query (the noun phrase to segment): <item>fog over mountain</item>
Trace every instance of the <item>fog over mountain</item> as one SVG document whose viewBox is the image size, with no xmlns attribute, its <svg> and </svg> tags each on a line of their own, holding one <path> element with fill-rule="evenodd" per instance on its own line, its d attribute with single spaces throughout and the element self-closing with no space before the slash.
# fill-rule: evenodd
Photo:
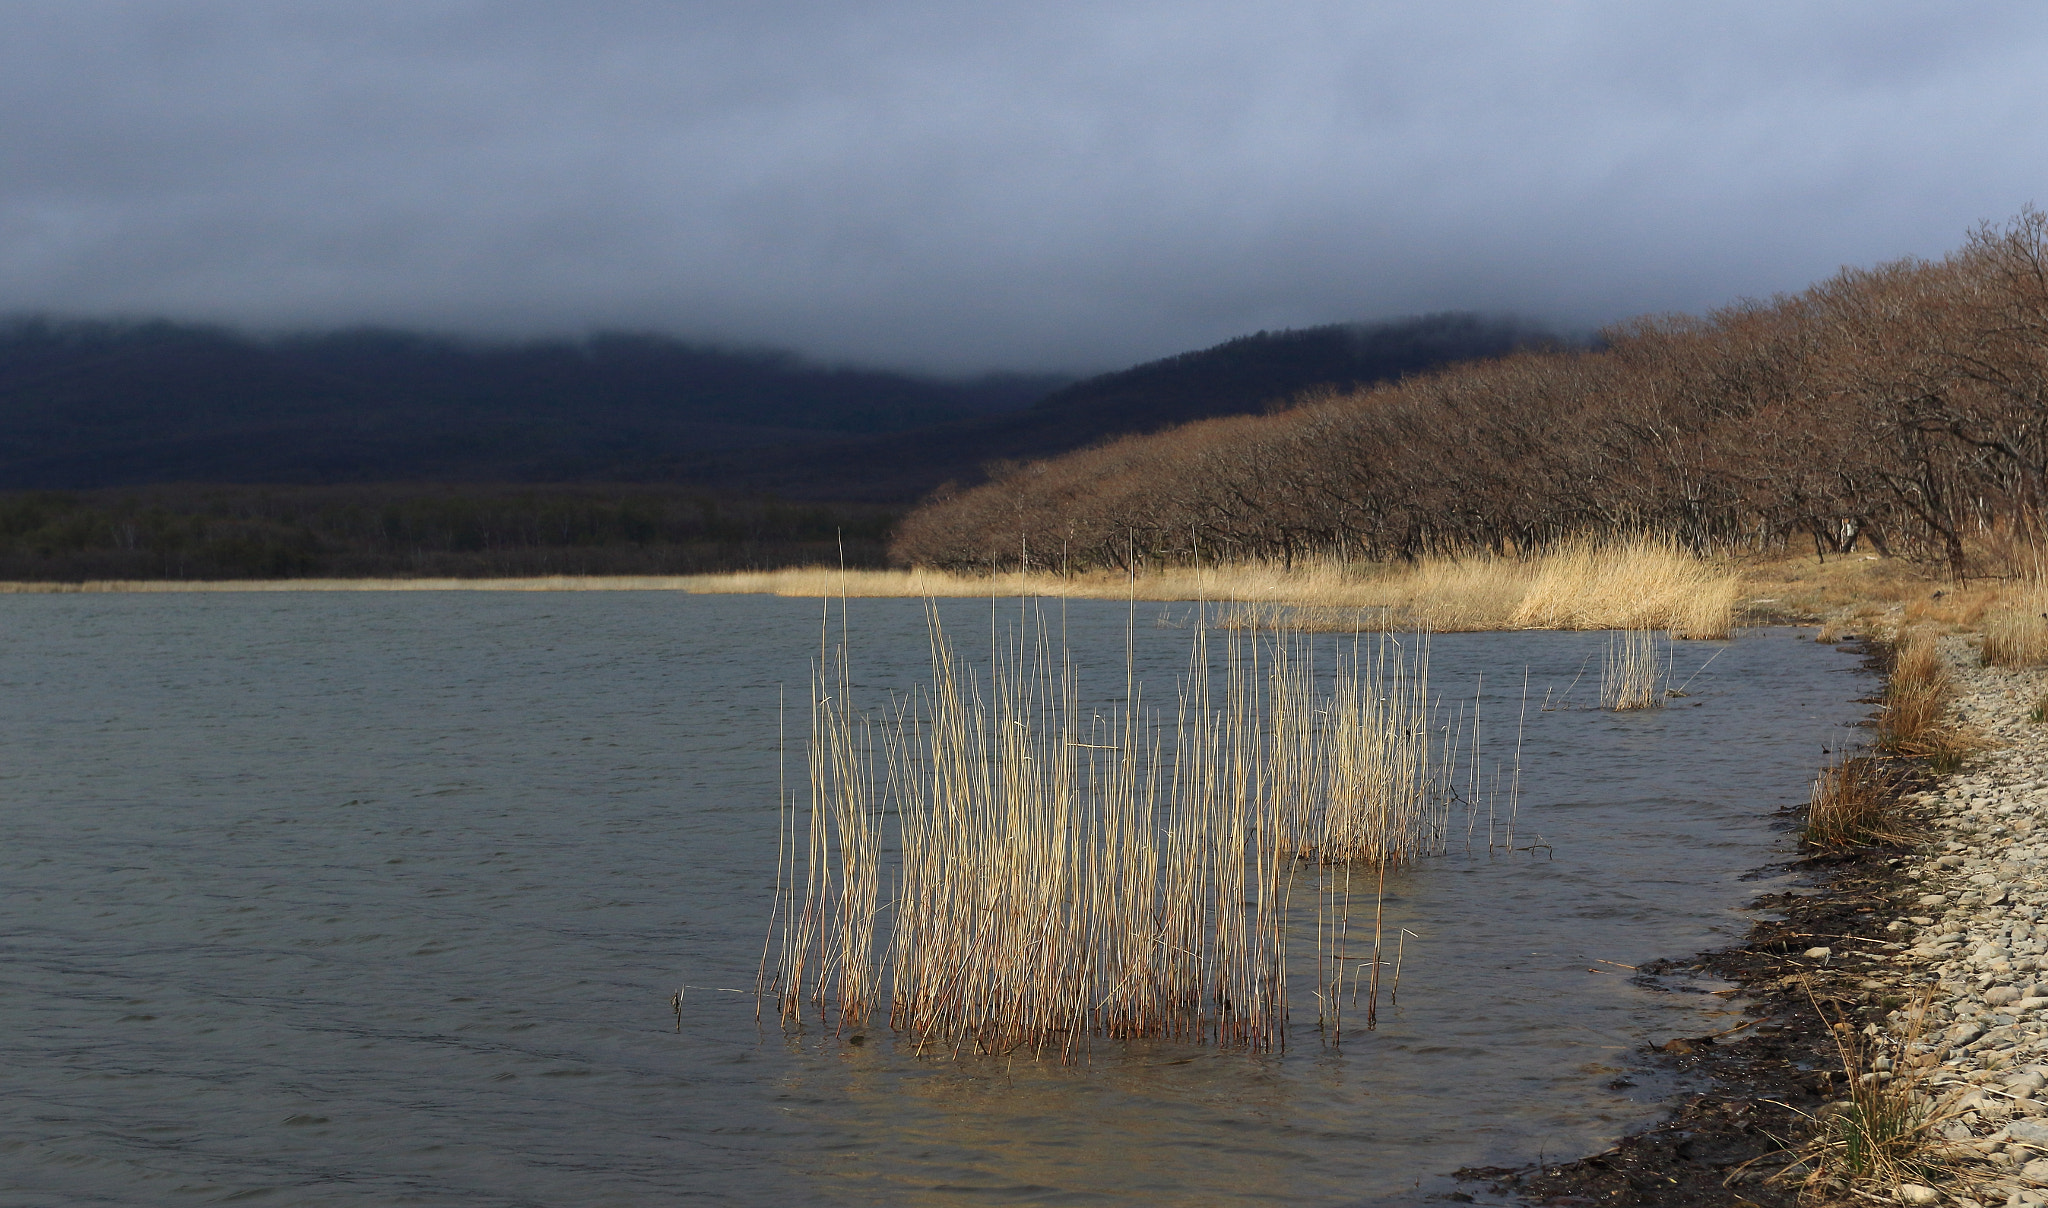
<svg viewBox="0 0 2048 1208">
<path fill-rule="evenodd" d="M 0 11 L 0 313 L 165 317 L 289 329 L 370 324 L 504 335 L 569 335 L 614 328 L 796 350 L 817 359 L 940 372 L 1110 370 L 1259 330 L 1456 309 L 1533 315 L 1565 329 L 1799 287 L 1840 266 L 1953 248 L 1970 225 L 2042 199 L 2037 155 L 2048 125 L 2048 8 L 2020 3 L 1737 3 L 1683 7 L 1603 0 L 1512 7 L 1466 0 L 1406 8 L 1321 0 L 1068 3 L 764 0 L 743 5 L 631 0 L 346 0 L 322 5 L 222 0 L 16 0 Z"/>
</svg>

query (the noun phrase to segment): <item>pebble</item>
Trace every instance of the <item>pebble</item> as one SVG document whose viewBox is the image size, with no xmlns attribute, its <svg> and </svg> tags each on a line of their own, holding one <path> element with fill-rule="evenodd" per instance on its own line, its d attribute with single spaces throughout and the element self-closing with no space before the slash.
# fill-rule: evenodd
<svg viewBox="0 0 2048 1208">
<path fill-rule="evenodd" d="M 1894 1055 L 1918 1039 L 1917 1055 L 1935 1062 L 1929 1081 L 1961 1114 L 1942 1133 L 1964 1147 L 1969 1176 L 1949 1191 L 1968 1190 L 1988 1204 L 2048 1203 L 2048 1104 L 2035 1097 L 2048 1088 L 2048 848 L 2048 801 L 2040 772 L 2048 763 L 2048 727 L 2026 719 L 2048 690 L 2048 674 L 1979 666 L 1975 650 L 1962 638 L 1943 638 L 1939 646 L 1958 687 L 1957 713 L 1997 744 L 1919 796 L 1932 818 L 1935 833 L 1902 869 L 1915 891 L 1898 902 L 1901 921 L 1892 955 L 1874 960 L 1868 973 L 1877 985 L 1916 996 L 1934 990 L 1924 1028 L 1916 1038 L 1910 1009 L 1893 1011 L 1877 1030 L 1891 1033 Z M 1940 1204 L 1943 1192 L 1917 1183 L 1897 1188 L 1900 1203 Z M 1828 949 L 1812 949 L 1806 955 L 1826 957 Z"/>
<path fill-rule="evenodd" d="M 2048 1122 L 2029 1120 L 2018 1120 L 2007 1125 L 2007 1133 L 2014 1140 L 2048 1148 Z"/>
</svg>

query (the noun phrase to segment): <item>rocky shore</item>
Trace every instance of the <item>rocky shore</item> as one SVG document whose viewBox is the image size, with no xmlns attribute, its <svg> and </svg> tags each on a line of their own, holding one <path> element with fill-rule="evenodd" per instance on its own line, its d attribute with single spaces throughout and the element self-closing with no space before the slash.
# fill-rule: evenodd
<svg viewBox="0 0 2048 1208">
<path fill-rule="evenodd" d="M 1912 1050 L 1907 1059 L 1932 1068 L 1931 1086 L 1958 1114 L 1943 1131 L 1959 1145 L 1975 1195 L 1953 1191 L 1935 1200 L 1909 1187 L 1907 1203 L 2048 1204 L 2048 975 L 2048 727 L 2033 718 L 2048 684 L 2039 672 L 1983 668 L 1961 639 L 1949 639 L 1944 650 L 1959 687 L 1956 718 L 1997 745 L 1917 797 L 1927 823 L 1927 839 L 1906 865 L 1898 912 L 1886 930 L 1911 944 L 1871 971 L 1874 980 L 1933 998 L 1915 1037 L 1913 1003 L 1892 1011 L 1880 1026 Z"/>
<path fill-rule="evenodd" d="M 1702 1085 L 1666 1123 L 1585 1160 L 1551 1166 L 1465 1171 L 1463 1175 L 1521 1204 L 1792 1205 L 1800 1202 L 1796 1179 L 1774 1178 L 1797 1160 L 1791 1148 L 1844 1103 L 1849 1076 L 1917 1079 L 1942 1103 L 1941 1135 L 1957 1176 L 1889 1189 L 1877 1202 L 1971 1206 L 2048 1204 L 2048 725 L 2034 719 L 2048 687 L 2048 673 L 1982 667 L 1969 639 L 1946 638 L 1941 647 L 1956 684 L 1955 720 L 1989 744 L 1947 777 L 1920 773 L 1903 788 L 1913 843 L 1807 856 L 1796 863 L 1809 886 L 1756 903 L 1771 914 L 1738 947 L 1644 967 L 1638 982 L 1651 989 L 1684 993 L 1686 980 L 1705 974 L 1740 983 L 1748 1017 L 1740 1028 L 1714 1037 L 1674 1038 L 1658 1046 L 1658 1058 L 1699 1077 Z M 1845 1022 L 1872 1068 L 1847 1072 L 1829 1028 Z"/>
</svg>

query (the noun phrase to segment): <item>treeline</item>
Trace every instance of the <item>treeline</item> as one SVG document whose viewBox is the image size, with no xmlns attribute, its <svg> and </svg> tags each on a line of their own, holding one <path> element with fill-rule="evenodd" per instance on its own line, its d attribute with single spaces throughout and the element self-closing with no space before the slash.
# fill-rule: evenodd
<svg viewBox="0 0 2048 1208">
<path fill-rule="evenodd" d="M 378 487 L 228 487 L 0 495 L 0 580 L 201 579 L 677 574 L 768 568 L 809 563 L 882 566 L 895 509 L 724 498 L 673 487 Z"/>
<path fill-rule="evenodd" d="M 1576 535 L 1649 531 L 1674 534 L 1697 549 L 1761 550 L 1807 543 L 1824 554 L 1868 546 L 1973 574 L 1988 548 L 2038 546 L 2048 467 L 2048 217 L 2030 208 L 2003 225 L 1983 225 L 1947 257 L 1847 270 L 1797 295 L 1739 304 L 1703 317 L 1651 316 L 1603 332 L 1599 348 L 1527 350 L 1363 391 L 1309 395 L 1278 414 L 1214 419 L 1030 464 L 973 490 L 931 500 L 902 523 L 892 550 L 901 561 L 950 567 L 1120 568 L 1139 563 L 1330 556 L 1363 560 L 1540 549 Z"/>
</svg>

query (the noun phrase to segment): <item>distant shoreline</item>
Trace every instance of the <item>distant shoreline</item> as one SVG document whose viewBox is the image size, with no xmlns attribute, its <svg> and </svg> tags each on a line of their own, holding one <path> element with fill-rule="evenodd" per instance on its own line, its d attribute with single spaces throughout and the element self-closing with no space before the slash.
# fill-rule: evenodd
<svg viewBox="0 0 2048 1208">
<path fill-rule="evenodd" d="M 1215 619 L 1226 625 L 1354 632 L 1363 629 L 1425 629 L 1438 632 L 1549 629 L 1658 628 L 1678 637 L 1726 638 L 1734 621 L 1741 582 L 1733 567 L 1712 566 L 1666 543 L 1635 543 L 1604 547 L 1576 546 L 1525 559 L 1428 560 L 1407 566 L 1351 569 L 1337 564 L 1241 564 L 1152 570 L 1141 574 L 1096 572 L 1065 576 L 1039 572 L 962 573 L 918 568 L 885 570 L 812 566 L 747 572 L 659 575 L 169 580 L 113 579 L 0 583 L 0 594 L 186 593 L 364 591 L 665 591 L 686 594 L 763 594 L 790 598 L 1007 599 L 1025 597 L 1160 602 L 1208 601 L 1221 607 Z"/>
<path fill-rule="evenodd" d="M 1100 595 L 1073 581 L 1062 584 L 1051 576 L 1007 574 L 991 578 L 913 571 L 834 570 L 821 568 L 794 568 L 781 570 L 680 575 L 560 575 L 481 577 L 454 576 L 188 580 L 156 579 L 117 579 L 70 581 L 0 581 L 0 594 L 34 594 L 443 591 L 666 591 L 693 594 L 768 594 L 801 597 L 985 596 L 991 594 Z"/>
<path fill-rule="evenodd" d="M 0 582 L 0 594 L 149 594 L 247 592 L 430 591 L 560 591 L 653 590 L 692 591 L 691 581 L 705 576 L 544 576 L 520 578 L 405 578 L 234 580 L 113 580 L 70 582 Z"/>
</svg>

